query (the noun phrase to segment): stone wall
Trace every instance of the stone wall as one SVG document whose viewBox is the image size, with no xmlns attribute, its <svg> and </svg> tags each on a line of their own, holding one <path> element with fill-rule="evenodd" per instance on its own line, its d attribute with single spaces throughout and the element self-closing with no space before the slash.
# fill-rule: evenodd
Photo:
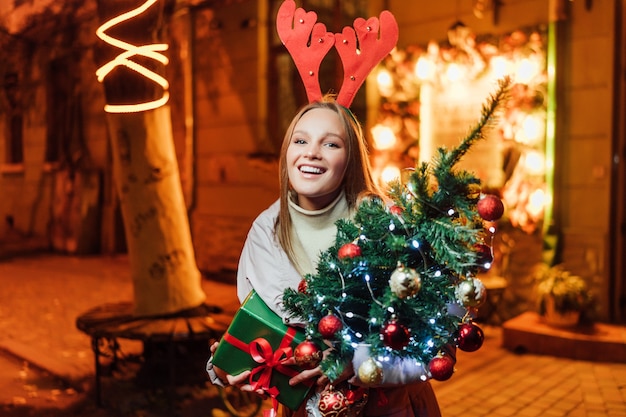
<svg viewBox="0 0 626 417">
<path fill-rule="evenodd" d="M 559 42 L 563 58 L 559 74 L 566 75 L 561 79 L 562 93 L 558 107 L 559 121 L 557 161 L 560 174 L 557 181 L 558 220 L 563 239 L 563 259 L 567 268 L 584 277 L 589 281 L 598 299 L 599 318 L 608 319 L 610 298 L 614 296 L 610 291 L 609 262 L 612 249 L 609 245 L 611 230 L 617 230 L 615 225 L 611 224 L 611 184 L 613 125 L 614 114 L 612 106 L 616 87 L 613 81 L 615 36 L 614 1 L 593 2 L 593 7 L 588 11 L 583 2 L 571 2 L 572 15 Z M 621 276 L 623 289 L 626 278 Z M 615 252 L 614 256 L 624 256 Z"/>
<path fill-rule="evenodd" d="M 278 197 L 278 180 L 276 150 L 263 141 L 266 125 L 263 106 L 266 100 L 262 88 L 264 69 L 262 65 L 264 38 L 263 20 L 259 18 L 259 2 L 247 2 L 243 5 L 235 3 L 201 11 L 194 16 L 194 81 L 195 157 L 194 161 L 195 183 L 190 220 L 198 264 L 202 271 L 210 274 L 226 269 L 235 269 L 243 243 L 254 218 Z"/>
</svg>

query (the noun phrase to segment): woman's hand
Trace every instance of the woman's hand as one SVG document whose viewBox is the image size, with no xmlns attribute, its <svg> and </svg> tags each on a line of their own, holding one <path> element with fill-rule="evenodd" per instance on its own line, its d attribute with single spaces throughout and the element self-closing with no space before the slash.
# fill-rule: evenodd
<svg viewBox="0 0 626 417">
<path fill-rule="evenodd" d="M 336 381 L 332 381 L 336 384 L 347 380 L 349 382 L 355 379 L 356 377 L 353 367 L 353 366 L 352 362 L 349 362 L 345 367 L 342 373 L 337 379 Z"/>
<path fill-rule="evenodd" d="M 213 365 L 213 369 L 215 373 L 225 386 L 233 386 L 238 388 L 242 391 L 248 392 L 252 392 L 265 397 L 265 391 L 262 389 L 255 389 L 253 385 L 249 384 L 249 378 L 251 371 L 249 370 L 243 372 L 235 376 L 228 374 L 223 370 L 217 366 Z M 219 343 L 215 342 L 210 348 L 211 353 L 214 354 L 216 350 Z"/>
<path fill-rule="evenodd" d="M 289 380 L 289 384 L 292 386 L 313 378 L 318 377 L 316 383 L 319 386 L 326 386 L 331 382 L 328 377 L 323 374 L 320 366 L 312 369 L 303 371 Z M 339 377 L 331 383 L 336 384 L 354 377 L 354 371 L 351 363 L 348 363 Z M 287 365 L 295 364 L 295 360 L 292 358 L 284 363 Z M 324 350 L 324 358 L 328 355 L 333 348 Z"/>
<path fill-rule="evenodd" d="M 309 370 L 305 370 L 300 373 L 289 380 L 289 385 L 293 386 L 303 382 L 317 377 L 316 384 L 320 386 L 326 385 L 330 381 L 322 372 L 321 367 L 317 367 Z"/>
</svg>

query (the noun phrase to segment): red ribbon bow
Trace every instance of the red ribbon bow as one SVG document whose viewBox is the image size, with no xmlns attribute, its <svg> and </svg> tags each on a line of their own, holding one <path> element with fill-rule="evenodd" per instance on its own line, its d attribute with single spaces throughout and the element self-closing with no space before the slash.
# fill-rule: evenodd
<svg viewBox="0 0 626 417">
<path fill-rule="evenodd" d="M 254 390 L 261 389 L 265 391 L 272 399 L 274 411 L 278 408 L 277 396 L 281 393 L 277 387 L 270 387 L 271 376 L 274 369 L 283 374 L 292 377 L 298 374 L 297 371 L 283 364 L 294 355 L 290 345 L 296 333 L 295 328 L 289 328 L 276 351 L 272 351 L 272 346 L 265 338 L 258 338 L 253 340 L 248 344 L 236 338 L 228 333 L 224 334 L 224 340 L 237 348 L 251 355 L 254 361 L 260 364 L 260 365 L 252 369 L 249 377 L 249 381 Z"/>
<path fill-rule="evenodd" d="M 278 349 L 272 353 L 272 348 L 270 344 L 266 339 L 260 338 L 255 339 L 249 344 L 250 354 L 254 361 L 262 365 L 253 369 L 250 375 L 250 383 L 257 389 L 261 388 L 267 392 L 270 388 L 270 381 L 273 370 L 275 369 L 279 372 L 292 377 L 299 373 L 295 370 L 284 365 L 284 362 L 291 358 L 294 354 L 290 346 L 283 346 L 287 335 L 286 335 Z M 253 378 L 259 373 L 258 379 Z M 293 336 L 288 339 L 290 343 Z"/>
</svg>

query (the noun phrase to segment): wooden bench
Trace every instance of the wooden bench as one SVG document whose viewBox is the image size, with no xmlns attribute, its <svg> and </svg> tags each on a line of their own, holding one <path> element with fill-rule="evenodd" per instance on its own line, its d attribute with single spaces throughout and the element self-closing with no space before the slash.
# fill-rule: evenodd
<svg viewBox="0 0 626 417">
<path fill-rule="evenodd" d="M 232 314 L 225 314 L 221 308 L 204 304 L 195 308 L 171 314 L 166 314 L 158 316 L 140 317 L 133 314 L 133 302 L 120 302 L 104 304 L 89 310 L 79 316 L 76 321 L 77 328 L 91 337 L 91 343 L 95 360 L 95 386 L 96 402 L 98 406 L 102 406 L 102 386 L 101 381 L 103 366 L 101 359 L 105 352 L 105 348 L 110 351 L 114 362 L 120 360 L 118 339 L 138 340 L 144 343 L 162 343 L 168 347 L 168 368 L 170 385 L 173 389 L 176 372 L 176 360 L 175 349 L 177 343 L 192 341 L 207 341 L 207 360 L 209 355 L 208 348 L 208 340 L 218 340 L 227 329 L 232 319 Z"/>
</svg>

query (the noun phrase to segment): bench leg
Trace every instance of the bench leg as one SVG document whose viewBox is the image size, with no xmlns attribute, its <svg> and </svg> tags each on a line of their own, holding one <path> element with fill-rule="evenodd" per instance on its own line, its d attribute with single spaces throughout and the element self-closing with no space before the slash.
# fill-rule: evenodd
<svg viewBox="0 0 626 417">
<path fill-rule="evenodd" d="M 102 407 L 101 384 L 101 375 L 100 352 L 99 344 L 101 339 L 98 337 L 92 337 L 92 348 L 94 353 L 95 365 L 95 386 L 94 388 L 95 392 L 96 404 L 98 407 Z"/>
</svg>

